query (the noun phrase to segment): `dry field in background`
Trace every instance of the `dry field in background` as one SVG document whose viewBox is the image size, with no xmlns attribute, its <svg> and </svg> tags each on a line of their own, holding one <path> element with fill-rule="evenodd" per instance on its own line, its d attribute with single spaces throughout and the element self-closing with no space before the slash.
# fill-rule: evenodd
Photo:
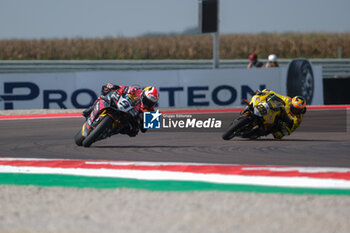
<svg viewBox="0 0 350 233">
<path fill-rule="evenodd" d="M 167 36 L 152 37 L 118 38 L 88 39 L 81 38 L 67 39 L 20 40 L 0 40 L 0 60 L 88 60 L 111 59 L 212 59 L 212 36 L 207 34 L 205 35 L 189 35 Z M 287 34 L 244 34 L 220 35 L 220 59 L 247 59 L 248 55 L 253 51 L 257 52 L 260 58 L 266 58 L 271 53 L 277 54 L 279 58 L 293 58 L 297 57 L 316 58 L 336 58 L 338 55 L 338 47 L 342 47 L 342 58 L 350 58 L 350 33 L 337 34 L 315 33 L 305 34 L 291 33 Z"/>
</svg>

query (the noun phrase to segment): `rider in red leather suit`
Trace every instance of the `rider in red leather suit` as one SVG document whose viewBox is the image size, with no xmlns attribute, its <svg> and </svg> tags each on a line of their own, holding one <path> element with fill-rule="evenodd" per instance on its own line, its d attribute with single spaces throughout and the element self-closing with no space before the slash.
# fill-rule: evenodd
<svg viewBox="0 0 350 233">
<path fill-rule="evenodd" d="M 142 120 L 143 112 L 148 111 L 154 111 L 154 108 L 157 103 L 159 98 L 158 91 L 155 87 L 149 86 L 143 89 L 143 90 L 138 87 L 132 86 L 123 86 L 115 85 L 108 83 L 102 87 L 101 96 L 105 96 L 107 94 L 111 91 L 115 91 L 124 96 L 130 94 L 134 98 L 135 104 L 135 109 L 139 112 L 138 117 L 136 117 L 130 122 L 131 124 L 128 129 L 127 133 L 131 138 L 137 135 L 139 130 L 144 133 L 147 130 L 143 128 Z M 83 116 L 88 117 L 94 108 L 94 104 L 91 107 L 82 112 Z"/>
</svg>

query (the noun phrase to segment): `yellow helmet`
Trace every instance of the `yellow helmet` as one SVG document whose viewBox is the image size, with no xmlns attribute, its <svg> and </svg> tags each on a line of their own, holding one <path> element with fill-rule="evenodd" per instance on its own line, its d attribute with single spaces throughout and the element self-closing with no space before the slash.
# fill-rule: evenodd
<svg viewBox="0 0 350 233">
<path fill-rule="evenodd" d="M 301 96 L 296 96 L 292 98 L 292 100 L 290 108 L 291 112 L 296 115 L 300 114 L 304 114 L 306 111 L 306 103 L 305 99 Z"/>
</svg>

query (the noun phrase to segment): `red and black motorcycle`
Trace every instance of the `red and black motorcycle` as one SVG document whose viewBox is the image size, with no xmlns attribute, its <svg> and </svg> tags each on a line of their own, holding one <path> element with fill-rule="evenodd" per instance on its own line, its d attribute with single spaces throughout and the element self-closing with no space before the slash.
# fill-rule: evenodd
<svg viewBox="0 0 350 233">
<path fill-rule="evenodd" d="M 115 134 L 121 133 L 124 134 L 128 132 L 133 126 L 135 119 L 140 112 L 136 109 L 136 101 L 131 94 L 122 95 L 116 91 L 112 91 L 107 94 L 100 96 L 96 101 L 94 105 L 93 109 L 83 125 L 81 130 L 76 134 L 75 139 L 75 143 L 79 146 L 89 147 L 93 143 L 97 141 L 102 140 Z"/>
</svg>

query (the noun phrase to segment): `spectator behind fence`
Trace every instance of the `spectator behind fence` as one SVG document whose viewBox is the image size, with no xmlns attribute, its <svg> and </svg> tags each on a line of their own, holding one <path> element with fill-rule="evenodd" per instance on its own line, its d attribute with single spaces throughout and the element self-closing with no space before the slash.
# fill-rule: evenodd
<svg viewBox="0 0 350 233">
<path fill-rule="evenodd" d="M 263 67 L 263 63 L 262 63 L 258 61 L 258 57 L 256 53 L 254 51 L 249 57 L 250 62 L 249 63 L 247 67 L 248 68 L 259 68 Z"/>
<path fill-rule="evenodd" d="M 268 57 L 268 61 L 265 65 L 265 68 L 274 67 L 279 67 L 278 61 L 277 60 L 277 56 L 274 54 L 270 54 Z"/>
</svg>

